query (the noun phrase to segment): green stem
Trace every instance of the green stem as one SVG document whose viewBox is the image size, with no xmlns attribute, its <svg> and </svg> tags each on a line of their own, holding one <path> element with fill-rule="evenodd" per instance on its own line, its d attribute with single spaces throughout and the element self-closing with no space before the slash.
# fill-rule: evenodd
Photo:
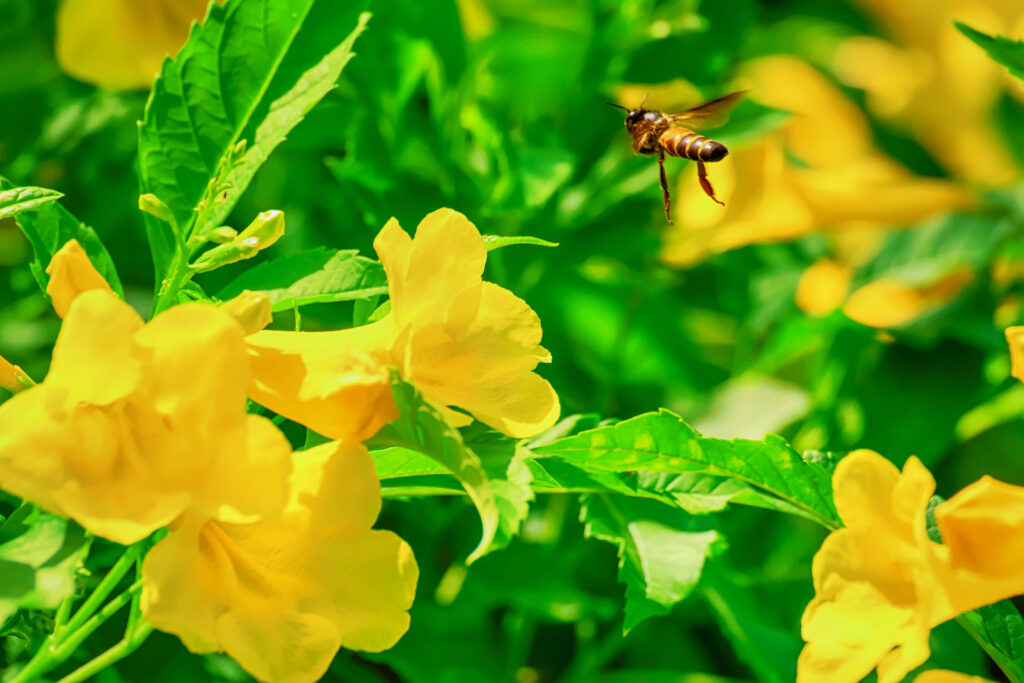
<svg viewBox="0 0 1024 683">
<path fill-rule="evenodd" d="M 64 633 L 73 632 L 89 619 L 132 567 L 134 566 L 141 549 L 137 544 L 129 547 L 111 568 L 79 609 L 63 631 L 54 634 L 60 639 Z"/>
<path fill-rule="evenodd" d="M 77 630 L 64 639 L 62 643 L 53 649 L 53 654 L 59 663 L 67 659 L 77 648 L 87 638 L 106 621 L 123 607 L 134 599 L 136 593 L 141 590 L 141 580 L 133 585 L 106 604 Z"/>
<path fill-rule="evenodd" d="M 67 643 L 73 640 L 77 646 L 85 637 L 78 638 L 83 628 L 89 627 L 85 638 L 111 615 L 107 611 L 113 602 L 104 607 L 97 616 L 92 616 L 133 565 L 140 550 L 137 545 L 129 547 L 108 572 L 72 618 L 68 621 L 72 600 L 68 599 L 62 603 L 58 609 L 54 631 L 30 660 L 8 683 L 26 683 L 37 680 L 44 674 L 60 664 L 73 652 L 74 648 L 64 654 Z M 103 614 L 107 615 L 98 619 Z"/>
<path fill-rule="evenodd" d="M 154 629 L 152 625 L 147 622 L 143 621 L 135 629 L 129 628 L 123 639 L 103 653 L 66 676 L 60 679 L 57 683 L 76 683 L 87 680 L 94 675 L 131 654 L 147 639 Z"/>
</svg>

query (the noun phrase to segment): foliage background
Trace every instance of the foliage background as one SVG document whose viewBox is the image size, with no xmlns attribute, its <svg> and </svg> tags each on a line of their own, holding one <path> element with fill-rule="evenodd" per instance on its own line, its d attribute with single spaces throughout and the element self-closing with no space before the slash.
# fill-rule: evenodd
<svg viewBox="0 0 1024 683">
<path fill-rule="evenodd" d="M 371 252 L 372 238 L 391 214 L 410 230 L 426 212 L 445 205 L 466 213 L 485 233 L 535 236 L 561 243 L 557 249 L 515 247 L 491 253 L 487 277 L 524 297 L 540 314 L 554 362 L 542 370 L 563 398 L 564 414 L 587 413 L 618 419 L 667 406 L 709 436 L 758 438 L 773 430 L 803 449 L 839 452 L 871 447 L 899 464 L 915 453 L 935 472 L 940 493 L 950 494 L 986 472 L 1011 483 L 1024 481 L 1024 387 L 1010 378 L 1003 328 L 1021 322 L 1021 229 L 1024 213 L 1018 169 L 1024 166 L 1021 89 L 1008 84 L 983 108 L 1010 169 L 994 182 L 936 157 L 913 122 L 876 116 L 870 86 L 852 87 L 836 56 L 852 37 L 876 36 L 914 46 L 871 2 L 792 0 L 594 0 L 554 3 L 531 0 L 392 0 L 367 4 L 374 15 L 340 84 L 272 156 L 239 204 L 232 224 L 241 226 L 263 208 L 284 209 L 289 227 L 273 256 L 325 244 Z M 647 620 L 623 637 L 623 584 L 617 583 L 615 547 L 585 537 L 575 496 L 538 496 L 520 538 L 467 570 L 461 563 L 478 538 L 478 518 L 465 501 L 443 498 L 387 501 L 380 525 L 398 530 L 415 549 L 422 573 L 410 631 L 394 650 L 377 655 L 339 654 L 329 681 L 671 681 L 794 680 L 800 613 L 812 594 L 809 561 L 825 534 L 808 523 L 741 507 L 701 520 L 725 539 L 697 589 L 668 616 Z M 819 318 L 804 313 L 793 299 L 802 271 L 829 251 L 835 232 L 716 253 L 687 269 L 669 267 L 659 258 L 667 236 L 653 159 L 632 156 L 620 113 L 602 104 L 651 90 L 666 97 L 696 89 L 708 99 L 730 90 L 749 59 L 772 54 L 794 54 L 814 66 L 867 115 L 875 145 L 918 175 L 949 179 L 976 198 L 971 209 L 896 227 L 858 272 L 869 279 L 891 271 L 929 283 L 966 267 L 974 279 L 928 313 L 894 329 L 876 330 L 836 312 Z M 19 184 L 58 188 L 71 212 L 96 228 L 117 264 L 130 301 L 147 310 L 153 284 L 133 164 L 145 92 L 104 92 L 63 75 L 53 58 L 55 0 L 0 0 L 0 173 Z M 0 338 L 6 357 L 41 378 L 59 324 L 29 273 L 30 247 L 12 221 L 0 222 Z M 97 681 L 248 680 L 226 657 L 192 657 L 173 637 L 157 634 L 137 653 Z M 931 664 L 996 678 L 966 634 L 947 624 L 934 633 Z M 718 136 L 737 153 L 785 124 L 786 116 L 748 102 Z M 348 322 L 352 309 L 334 304 L 305 308 L 305 328 Z M 950 2 L 937 4 L 943 31 L 967 9 Z M 199 278 L 213 292 L 246 266 Z M 673 186 L 687 164 L 669 161 Z M 89 642 L 94 655 L 105 648 L 102 637 Z M 999 2 L 975 4 L 998 16 Z M 957 33 L 963 50 L 982 52 Z M 959 120 L 948 134 L 969 134 Z"/>
</svg>

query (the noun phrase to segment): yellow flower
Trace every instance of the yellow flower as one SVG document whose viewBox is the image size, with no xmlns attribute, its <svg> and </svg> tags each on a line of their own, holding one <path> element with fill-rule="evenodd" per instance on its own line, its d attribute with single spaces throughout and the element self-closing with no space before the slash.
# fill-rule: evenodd
<svg viewBox="0 0 1024 683">
<path fill-rule="evenodd" d="M 1005 83 L 1022 96 L 1024 89 L 978 47 L 953 26 L 956 20 L 988 33 L 1019 36 L 1024 29 L 1024 8 L 1018 0 L 903 0 L 897 4 L 883 0 L 857 0 L 859 4 L 876 19 L 892 42 L 872 37 L 855 37 L 840 45 L 833 58 L 837 75 L 845 84 L 866 90 L 868 105 L 881 117 L 901 122 L 944 167 L 970 181 L 987 185 L 1004 185 L 1021 176 L 1018 168 L 993 124 L 992 114 Z"/>
<path fill-rule="evenodd" d="M 241 329 L 232 317 L 211 304 L 197 303 L 174 307 L 146 325 L 130 307 L 108 291 L 92 290 L 79 295 L 70 305 L 54 350 L 51 368 L 45 381 L 18 394 L 0 407 L 0 481 L 6 490 L 75 520 L 94 533 L 126 545 L 138 541 L 190 509 L 215 519 L 241 523 L 279 513 L 286 499 L 291 448 L 282 434 L 266 419 L 245 414 L 245 391 L 250 373 Z"/>
<path fill-rule="evenodd" d="M 57 15 L 56 38 L 56 54 L 58 62 L 64 71 L 78 79 L 111 89 L 132 88 L 149 88 L 159 71 L 165 55 L 174 55 L 185 42 L 192 22 L 202 20 L 209 0 L 63 0 Z"/>
<path fill-rule="evenodd" d="M 450 421 L 458 427 L 472 420 L 448 407 L 462 408 L 484 423 L 514 437 L 526 437 L 550 427 L 559 417 L 559 399 L 550 384 L 533 372 L 538 362 L 550 362 L 550 354 L 540 346 L 541 324 L 531 307 L 507 290 L 481 279 L 487 254 L 481 235 L 463 214 L 445 208 L 425 216 L 412 239 L 392 218 L 373 243 L 388 275 L 391 309 L 381 320 L 352 330 L 307 333 L 266 331 L 250 336 L 249 342 L 254 358 L 254 383 L 263 385 L 249 395 L 263 404 L 273 392 L 281 402 L 264 405 L 321 432 L 310 422 L 315 403 L 300 404 L 294 397 L 318 393 L 306 390 L 318 368 L 332 363 L 345 366 L 356 348 L 370 354 L 383 364 L 398 368 L 402 378 L 415 384 L 428 400 L 446 409 Z M 296 368 L 310 367 L 306 380 L 296 382 Z M 335 372 L 330 381 L 342 382 Z"/>
<path fill-rule="evenodd" d="M 1024 382 L 1024 326 L 1014 326 L 1006 329 L 1005 334 L 1010 349 L 1012 366 L 1011 375 Z"/>
<path fill-rule="evenodd" d="M 50 277 L 46 290 L 51 299 L 54 310 L 62 319 L 65 315 L 73 299 L 83 292 L 98 289 L 111 292 L 110 286 L 95 268 L 77 240 L 71 238 L 53 257 L 45 271 Z"/>
<path fill-rule="evenodd" d="M 796 293 L 796 302 L 798 307 L 810 315 L 817 317 L 825 316 L 839 308 L 847 297 L 852 273 L 848 266 L 830 259 L 821 259 L 806 269 L 799 280 Z"/>
<path fill-rule="evenodd" d="M 920 674 L 914 679 L 914 683 L 993 683 L 987 679 L 979 677 L 946 670 L 930 670 Z"/>
<path fill-rule="evenodd" d="M 896 683 L 929 657 L 928 637 L 931 629 L 963 612 L 1024 592 L 1024 569 L 1019 561 L 1024 553 L 1024 489 L 984 477 L 935 509 L 935 518 L 945 546 L 932 541 L 927 537 L 925 513 L 935 486 L 933 478 L 916 457 L 908 459 L 902 473 L 889 461 L 872 451 L 851 452 L 837 467 L 833 482 L 836 507 L 846 527 L 830 534 L 815 557 L 813 571 L 816 595 L 807 608 L 801 625 L 806 644 L 798 662 L 798 681 L 839 683 L 859 681 L 877 666 L 879 683 Z"/>
<path fill-rule="evenodd" d="M 198 653 L 225 651 L 257 679 L 277 683 L 300 683 L 319 680 L 340 647 L 378 652 L 392 646 L 407 631 L 418 571 L 410 549 L 395 533 L 371 529 L 382 504 L 372 459 L 363 446 L 333 442 L 296 454 L 291 496 L 284 515 L 278 520 L 241 525 L 218 522 L 187 513 L 173 525 L 171 533 L 151 550 L 143 565 L 142 611 L 157 628 L 178 635 L 190 650 Z"/>
<path fill-rule="evenodd" d="M 973 276 L 970 271 L 958 271 L 949 274 L 933 284 L 916 286 L 895 278 L 880 278 L 861 287 L 852 293 L 843 308 L 843 312 L 851 319 L 870 327 L 881 328 L 897 327 L 908 323 L 926 313 L 951 302 L 971 280 Z"/>
<path fill-rule="evenodd" d="M 684 171 L 678 185 L 677 226 L 667 233 L 662 257 L 668 264 L 686 267 L 699 262 L 709 255 L 751 244 L 789 240 L 819 231 L 899 227 L 971 202 L 969 196 L 948 182 L 915 176 L 874 147 L 870 126 L 861 112 L 814 68 L 792 56 L 774 56 L 752 61 L 747 68 L 752 98 L 766 105 L 794 113 L 782 128 L 752 145 L 732 150 L 732 154 L 709 169 L 718 195 L 727 205 L 723 208 L 704 198 L 691 163 Z"/>
</svg>

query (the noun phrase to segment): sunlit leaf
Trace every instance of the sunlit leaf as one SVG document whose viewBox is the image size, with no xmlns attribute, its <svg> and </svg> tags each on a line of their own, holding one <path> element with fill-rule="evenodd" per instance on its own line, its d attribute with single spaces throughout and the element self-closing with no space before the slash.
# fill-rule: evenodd
<svg viewBox="0 0 1024 683">
<path fill-rule="evenodd" d="M 353 300 L 388 294 L 386 277 L 380 262 L 359 255 L 355 250 L 336 250 L 318 248 L 264 262 L 244 272 L 218 293 L 218 297 L 226 300 L 238 295 L 244 290 L 264 292 L 270 297 L 273 311 L 279 311 L 313 303 Z"/>
<path fill-rule="evenodd" d="M 581 514 L 586 536 L 616 544 L 620 558 L 619 580 L 626 584 L 625 634 L 646 618 L 667 614 L 673 606 L 691 593 L 697 584 L 705 561 L 719 537 L 714 530 L 696 530 L 689 515 L 660 503 L 618 496 L 590 495 L 583 499 Z"/>
<path fill-rule="evenodd" d="M 966 36 L 985 50 L 992 59 L 1008 68 L 1011 73 L 1018 78 L 1024 79 L 1024 42 L 1000 36 L 992 36 L 959 22 L 954 22 L 957 28 Z"/>
<path fill-rule="evenodd" d="M 139 132 L 139 163 L 142 193 L 152 193 L 165 202 L 183 229 L 202 215 L 197 231 L 222 224 L 262 163 L 319 100 L 333 88 L 345 64 L 353 57 L 352 46 L 370 18 L 357 4 L 331 2 L 327 0 L 229 0 L 223 5 L 212 5 L 205 23 L 195 28 L 177 57 L 167 60 L 153 88 Z M 165 273 L 175 245 L 169 226 L 147 216 L 147 224 L 158 280 Z M 204 212 L 195 212 L 212 179 L 222 172 L 226 176 L 217 180 L 220 189 Z M 226 158 L 238 152 L 237 144 L 246 141 L 244 152 L 230 168 L 222 168 Z"/>
<path fill-rule="evenodd" d="M 117 294 L 123 295 L 121 283 L 110 255 L 94 230 L 78 220 L 58 202 L 54 201 L 57 197 L 50 197 L 37 202 L 35 206 L 18 209 L 15 220 L 33 247 L 35 257 L 29 266 L 41 289 L 45 291 L 49 278 L 44 271 L 55 253 L 72 238 L 80 243 L 94 266 Z M 0 177 L 0 192 L 5 193 L 18 189 L 7 179 Z"/>
<path fill-rule="evenodd" d="M 0 219 L 13 217 L 24 211 L 36 208 L 60 198 L 63 194 L 54 190 L 37 187 L 17 187 L 0 191 Z"/>
<path fill-rule="evenodd" d="M 679 418 L 665 409 L 562 439 L 535 450 L 540 455 L 558 456 L 586 470 L 622 472 L 640 470 L 674 473 L 699 472 L 716 476 L 737 479 L 785 503 L 793 512 L 832 529 L 838 527 L 838 518 L 831 500 L 831 486 L 828 474 L 822 469 L 807 463 L 781 438 L 769 434 L 764 441 L 705 439 Z"/>
<path fill-rule="evenodd" d="M 394 383 L 394 396 L 402 417 L 386 426 L 373 438 L 372 443 L 390 447 L 398 447 L 422 453 L 440 463 L 460 481 L 478 510 L 483 528 L 481 541 L 466 561 L 471 562 L 484 555 L 490 548 L 498 531 L 500 514 L 495 489 L 479 456 L 466 446 L 459 432 L 447 424 L 439 410 L 424 400 L 422 396 L 412 385 L 396 379 Z"/>
<path fill-rule="evenodd" d="M 75 575 L 88 552 L 90 541 L 84 530 L 72 521 L 44 512 L 32 504 L 25 503 L 0 526 L 0 602 L 0 623 L 20 608 L 53 609 L 65 598 L 75 592 Z"/>
</svg>

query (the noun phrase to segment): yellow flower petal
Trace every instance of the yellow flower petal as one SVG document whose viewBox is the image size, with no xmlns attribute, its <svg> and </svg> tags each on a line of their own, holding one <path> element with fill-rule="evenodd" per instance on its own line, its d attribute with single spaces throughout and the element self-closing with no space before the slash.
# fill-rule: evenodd
<svg viewBox="0 0 1024 683">
<path fill-rule="evenodd" d="M 972 274 L 965 271 L 952 273 L 929 286 L 917 287 L 894 278 L 881 278 L 855 290 L 843 308 L 843 312 L 851 319 L 868 326 L 878 328 L 896 327 L 909 323 L 930 310 L 943 306 L 953 300 L 972 278 Z"/>
<path fill-rule="evenodd" d="M 63 0 L 57 16 L 56 55 L 61 68 L 71 75 L 84 81 L 108 88 L 145 88 L 151 85 L 165 56 L 176 54 L 187 38 L 191 22 L 203 20 L 208 0 Z"/>
<path fill-rule="evenodd" d="M 1024 326 L 1006 328 L 1005 334 L 1010 350 L 1012 366 L 1011 372 L 1012 376 L 1024 382 Z"/>
<path fill-rule="evenodd" d="M 72 301 L 81 293 L 96 289 L 111 291 L 110 286 L 95 268 L 78 242 L 72 238 L 53 257 L 46 270 L 50 278 L 46 291 L 50 297 L 55 311 L 62 319 L 65 315 Z"/>
<path fill-rule="evenodd" d="M 820 259 L 804 271 L 799 281 L 796 292 L 796 303 L 799 308 L 810 315 L 817 317 L 825 316 L 839 308 L 846 299 L 852 274 L 850 267 L 829 259 Z"/>
<path fill-rule="evenodd" d="M 955 569 L 983 573 L 991 579 L 1003 577 L 1015 580 L 1024 573 L 1021 560 L 1024 555 L 1024 488 L 1007 484 L 985 476 L 936 508 L 935 517 L 945 546 L 949 549 L 951 566 Z"/>
<path fill-rule="evenodd" d="M 445 208 L 425 216 L 412 239 L 391 220 L 374 243 L 388 276 L 393 309 L 380 323 L 391 328 L 390 348 L 365 349 L 397 365 L 403 378 L 415 384 L 429 400 L 441 406 L 460 407 L 492 427 L 517 438 L 532 435 L 553 425 L 560 411 L 557 395 L 550 384 L 532 372 L 538 363 L 551 361 L 548 352 L 539 346 L 542 332 L 539 318 L 527 304 L 507 290 L 481 280 L 487 253 L 479 231 L 463 214 Z"/>
<path fill-rule="evenodd" d="M 914 679 L 914 683 L 992 683 L 990 680 L 979 677 L 946 670 L 930 670 L 920 674 Z"/>
<path fill-rule="evenodd" d="M 340 647 L 377 651 L 391 647 L 408 629 L 408 609 L 413 599 L 418 571 L 409 547 L 391 532 L 371 530 L 380 506 L 379 487 L 370 456 L 362 446 L 331 442 L 296 455 L 293 493 L 287 512 L 280 520 L 244 525 L 216 523 L 189 514 L 148 555 L 143 566 L 142 611 L 156 627 L 176 634 L 195 652 L 225 651 L 256 678 L 273 683 L 300 683 L 319 680 Z"/>
<path fill-rule="evenodd" d="M 134 355 L 133 336 L 143 328 L 144 323 L 135 311 L 110 291 L 92 290 L 76 298 L 68 310 L 54 349 L 50 372 L 45 383 L 52 388 L 60 387 L 67 392 L 67 402 L 72 406 L 81 403 L 102 406 L 114 403 L 137 389 L 142 373 L 142 361 Z"/>
<path fill-rule="evenodd" d="M 323 332 L 305 333 L 265 331 L 247 337 L 247 342 L 252 378 L 248 389 L 249 397 L 270 409 L 300 423 L 329 438 L 362 441 L 373 435 L 384 425 L 398 417 L 392 394 L 390 376 L 386 368 L 367 354 L 348 345 L 344 332 Z"/>
<path fill-rule="evenodd" d="M 856 451 L 840 462 L 833 479 L 835 505 L 847 527 L 831 533 L 815 558 L 813 568 L 816 595 L 803 615 L 803 634 L 807 643 L 798 662 L 798 680 L 804 683 L 858 681 L 876 667 L 879 683 L 896 683 L 929 657 L 929 630 L 961 613 L 1024 592 L 1024 571 L 1019 562 L 1024 543 L 1024 489 L 985 478 L 936 508 L 936 517 L 946 545 L 937 544 L 927 537 L 925 513 L 934 488 L 934 480 L 917 458 L 909 458 L 902 473 L 884 458 L 869 451 Z"/>
<path fill-rule="evenodd" d="M 191 508 L 209 517 L 238 523 L 279 515 L 287 499 L 287 478 L 291 469 L 290 448 L 283 435 L 265 419 L 245 415 L 245 389 L 248 383 L 248 366 L 241 327 L 230 316 L 211 304 L 188 304 L 172 308 L 145 326 L 131 308 L 108 291 L 96 290 L 83 293 L 72 302 L 57 342 L 48 379 L 0 406 L 0 483 L 9 491 L 76 520 L 92 532 L 121 543 L 135 543 Z"/>
<path fill-rule="evenodd" d="M 232 299 L 221 304 L 221 309 L 231 314 L 248 335 L 262 330 L 273 321 L 270 297 L 263 293 L 246 290 Z"/>
</svg>

